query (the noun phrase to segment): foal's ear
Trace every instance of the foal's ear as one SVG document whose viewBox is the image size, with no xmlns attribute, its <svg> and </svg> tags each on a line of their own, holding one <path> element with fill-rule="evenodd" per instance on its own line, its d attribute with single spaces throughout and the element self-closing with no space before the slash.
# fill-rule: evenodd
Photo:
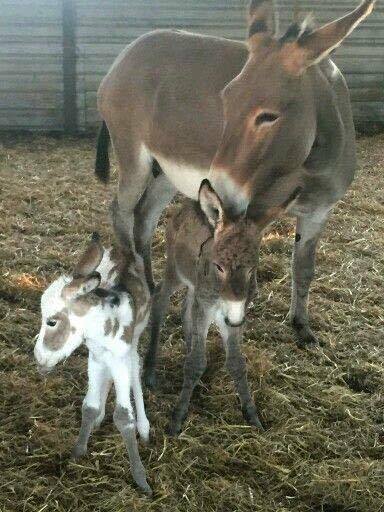
<svg viewBox="0 0 384 512">
<path fill-rule="evenodd" d="M 218 224 L 222 222 L 224 217 L 224 213 L 222 203 L 219 197 L 214 190 L 211 185 L 208 179 L 204 179 L 201 184 L 198 197 L 200 206 L 202 210 L 206 216 L 210 224 L 215 228 Z"/>
<path fill-rule="evenodd" d="M 343 17 L 335 21 L 325 25 L 313 31 L 303 30 L 294 42 L 288 42 L 282 45 L 281 54 L 284 67 L 292 74 L 299 75 L 305 71 L 305 69 L 314 64 L 318 63 L 329 55 L 333 50 L 339 46 L 342 42 L 373 10 L 376 0 L 364 0 L 355 10 Z M 284 35 L 281 41 L 285 42 Z"/>
<path fill-rule="evenodd" d="M 276 220 L 286 212 L 293 204 L 295 202 L 302 191 L 302 187 L 297 187 L 291 195 L 287 199 L 284 203 L 279 206 L 270 208 L 266 211 L 265 215 L 257 222 L 257 226 L 259 230 L 263 230 L 270 224 Z"/>
<path fill-rule="evenodd" d="M 93 233 L 91 241 L 75 267 L 73 274 L 74 278 L 84 277 L 89 275 L 96 270 L 101 261 L 103 257 L 104 250 L 100 242 L 100 237 L 98 233 Z"/>
<path fill-rule="evenodd" d="M 277 17 L 274 0 L 251 0 L 249 5 L 248 20 L 248 31 L 249 41 L 251 48 L 259 44 L 265 37 L 274 35 L 277 30 Z"/>
<path fill-rule="evenodd" d="M 94 272 L 89 275 L 90 276 L 73 278 L 64 288 L 62 293 L 65 300 L 74 300 L 91 292 L 95 290 L 99 286 L 101 281 L 101 277 L 98 272 Z"/>
</svg>

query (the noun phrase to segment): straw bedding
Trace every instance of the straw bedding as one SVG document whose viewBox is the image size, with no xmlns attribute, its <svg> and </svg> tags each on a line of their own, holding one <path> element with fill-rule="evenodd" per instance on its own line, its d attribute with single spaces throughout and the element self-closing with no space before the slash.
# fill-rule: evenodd
<svg viewBox="0 0 384 512">
<path fill-rule="evenodd" d="M 45 380 L 37 374 L 33 359 L 33 338 L 39 328 L 39 299 L 44 286 L 63 271 L 70 272 L 92 230 L 99 229 L 106 244 L 112 239 L 107 210 L 116 184 L 105 187 L 97 183 L 93 175 L 94 140 L 3 135 L 0 140 L 0 506 L 2 512 L 140 511 L 205 512 L 259 511 L 268 512 L 377 512 L 384 509 L 384 338 L 383 334 L 384 224 L 384 135 L 359 139 L 359 176 L 343 202 L 337 206 L 319 247 L 317 277 L 312 288 L 310 307 L 314 328 L 326 343 L 324 350 L 300 351 L 294 344 L 292 330 L 286 322 L 290 291 L 290 255 L 294 234 L 290 219 L 275 224 L 264 239 L 260 268 L 261 295 L 250 316 L 243 347 L 248 362 L 249 379 L 267 431 L 261 434 L 244 424 L 231 380 L 223 368 L 224 356 L 216 331 L 210 332 L 208 346 L 209 369 L 194 394 L 186 427 L 177 439 L 164 435 L 168 417 L 181 386 L 184 351 L 179 317 L 181 296 L 175 296 L 163 335 L 163 350 L 159 367 L 159 386 L 156 393 L 146 393 L 147 412 L 152 426 L 152 442 L 140 451 L 155 493 L 153 501 L 140 496 L 133 486 L 122 441 L 112 422 L 112 399 L 102 428 L 93 435 L 87 457 L 76 462 L 68 458 L 80 424 L 81 401 L 86 389 L 86 351 L 81 349 Z M 157 280 L 164 266 L 164 230 L 161 224 L 154 242 L 154 263 Z"/>
</svg>

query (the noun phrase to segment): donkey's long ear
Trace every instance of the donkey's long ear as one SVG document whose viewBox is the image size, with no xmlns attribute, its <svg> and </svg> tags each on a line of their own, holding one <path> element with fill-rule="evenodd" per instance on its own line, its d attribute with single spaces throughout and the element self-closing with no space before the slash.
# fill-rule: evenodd
<svg viewBox="0 0 384 512">
<path fill-rule="evenodd" d="M 91 241 L 88 246 L 84 253 L 75 267 L 73 274 L 74 278 L 89 276 L 93 272 L 94 272 L 102 260 L 104 251 L 102 246 L 100 242 L 100 237 L 97 233 L 93 233 Z"/>
<path fill-rule="evenodd" d="M 319 62 L 328 56 L 333 50 L 339 46 L 342 42 L 373 10 L 376 0 L 364 0 L 356 9 L 347 15 L 318 29 L 313 31 L 303 30 L 296 41 L 284 43 L 281 52 L 283 64 L 288 71 L 295 75 L 300 75 L 308 67 Z M 283 36 L 282 41 L 286 42 Z"/>
<path fill-rule="evenodd" d="M 293 204 L 295 202 L 302 191 L 302 187 L 297 187 L 294 191 L 282 205 L 268 209 L 264 216 L 257 222 L 258 229 L 262 230 L 266 228 L 270 224 L 276 220 L 288 210 Z"/>
<path fill-rule="evenodd" d="M 274 35 L 277 30 L 277 14 L 275 8 L 275 4 L 274 0 L 251 0 L 249 7 L 248 20 L 248 35 L 251 47 L 260 43 L 265 37 Z"/>
<path fill-rule="evenodd" d="M 64 286 L 62 294 L 65 300 L 74 300 L 95 290 L 99 286 L 101 281 L 101 277 L 98 272 L 94 272 L 89 275 L 84 277 L 78 277 L 71 279 L 73 280 Z"/>
<path fill-rule="evenodd" d="M 208 179 L 204 179 L 201 184 L 199 192 L 199 203 L 202 210 L 206 216 L 210 224 L 215 227 L 222 222 L 224 217 L 224 213 L 222 203 L 219 197 L 214 190 L 211 185 Z"/>
</svg>

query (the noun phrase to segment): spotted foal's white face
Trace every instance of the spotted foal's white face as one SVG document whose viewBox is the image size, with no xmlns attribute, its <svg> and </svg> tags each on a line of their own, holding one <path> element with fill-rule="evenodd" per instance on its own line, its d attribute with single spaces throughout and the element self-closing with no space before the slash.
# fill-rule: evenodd
<svg viewBox="0 0 384 512">
<path fill-rule="evenodd" d="M 43 294 L 41 301 L 42 324 L 37 339 L 34 351 L 35 357 L 42 371 L 48 372 L 59 362 L 68 357 L 84 340 L 87 334 L 88 326 L 92 326 L 93 331 L 101 322 L 92 325 L 92 322 L 105 315 L 103 308 L 103 298 L 97 296 L 94 292 L 100 283 L 100 276 L 93 274 L 85 278 L 72 278 L 68 276 L 61 276 L 52 283 Z M 102 321 L 100 330 L 104 325 Z"/>
</svg>

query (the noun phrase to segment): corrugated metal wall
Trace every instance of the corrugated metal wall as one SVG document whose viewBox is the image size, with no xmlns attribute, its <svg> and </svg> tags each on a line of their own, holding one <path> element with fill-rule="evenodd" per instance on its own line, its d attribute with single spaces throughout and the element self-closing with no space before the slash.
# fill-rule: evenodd
<svg viewBox="0 0 384 512">
<path fill-rule="evenodd" d="M 63 116 L 62 99 L 63 95 L 62 54 L 61 0 L 0 0 L 0 128 L 33 129 L 61 129 Z"/>
<path fill-rule="evenodd" d="M 76 10 L 77 88 L 78 125 L 81 130 L 93 129 L 98 120 L 96 109 L 96 91 L 100 81 L 119 52 L 132 40 L 151 29 L 171 27 L 243 40 L 245 33 L 245 10 L 248 0 L 72 0 Z M 62 61 L 62 2 L 70 0 L 0 0 L 1 13 L 0 22 L 0 66 L 2 77 L 0 88 L 1 128 L 63 128 L 62 101 L 63 88 Z M 379 4 L 373 14 L 357 29 L 337 52 L 335 59 L 346 74 L 351 89 L 357 119 L 384 120 L 384 6 Z M 326 22 L 343 15 L 356 6 L 358 0 L 301 0 L 299 4 L 303 12 L 314 12 L 317 20 Z M 278 0 L 282 28 L 286 27 L 291 18 L 294 0 Z"/>
</svg>

